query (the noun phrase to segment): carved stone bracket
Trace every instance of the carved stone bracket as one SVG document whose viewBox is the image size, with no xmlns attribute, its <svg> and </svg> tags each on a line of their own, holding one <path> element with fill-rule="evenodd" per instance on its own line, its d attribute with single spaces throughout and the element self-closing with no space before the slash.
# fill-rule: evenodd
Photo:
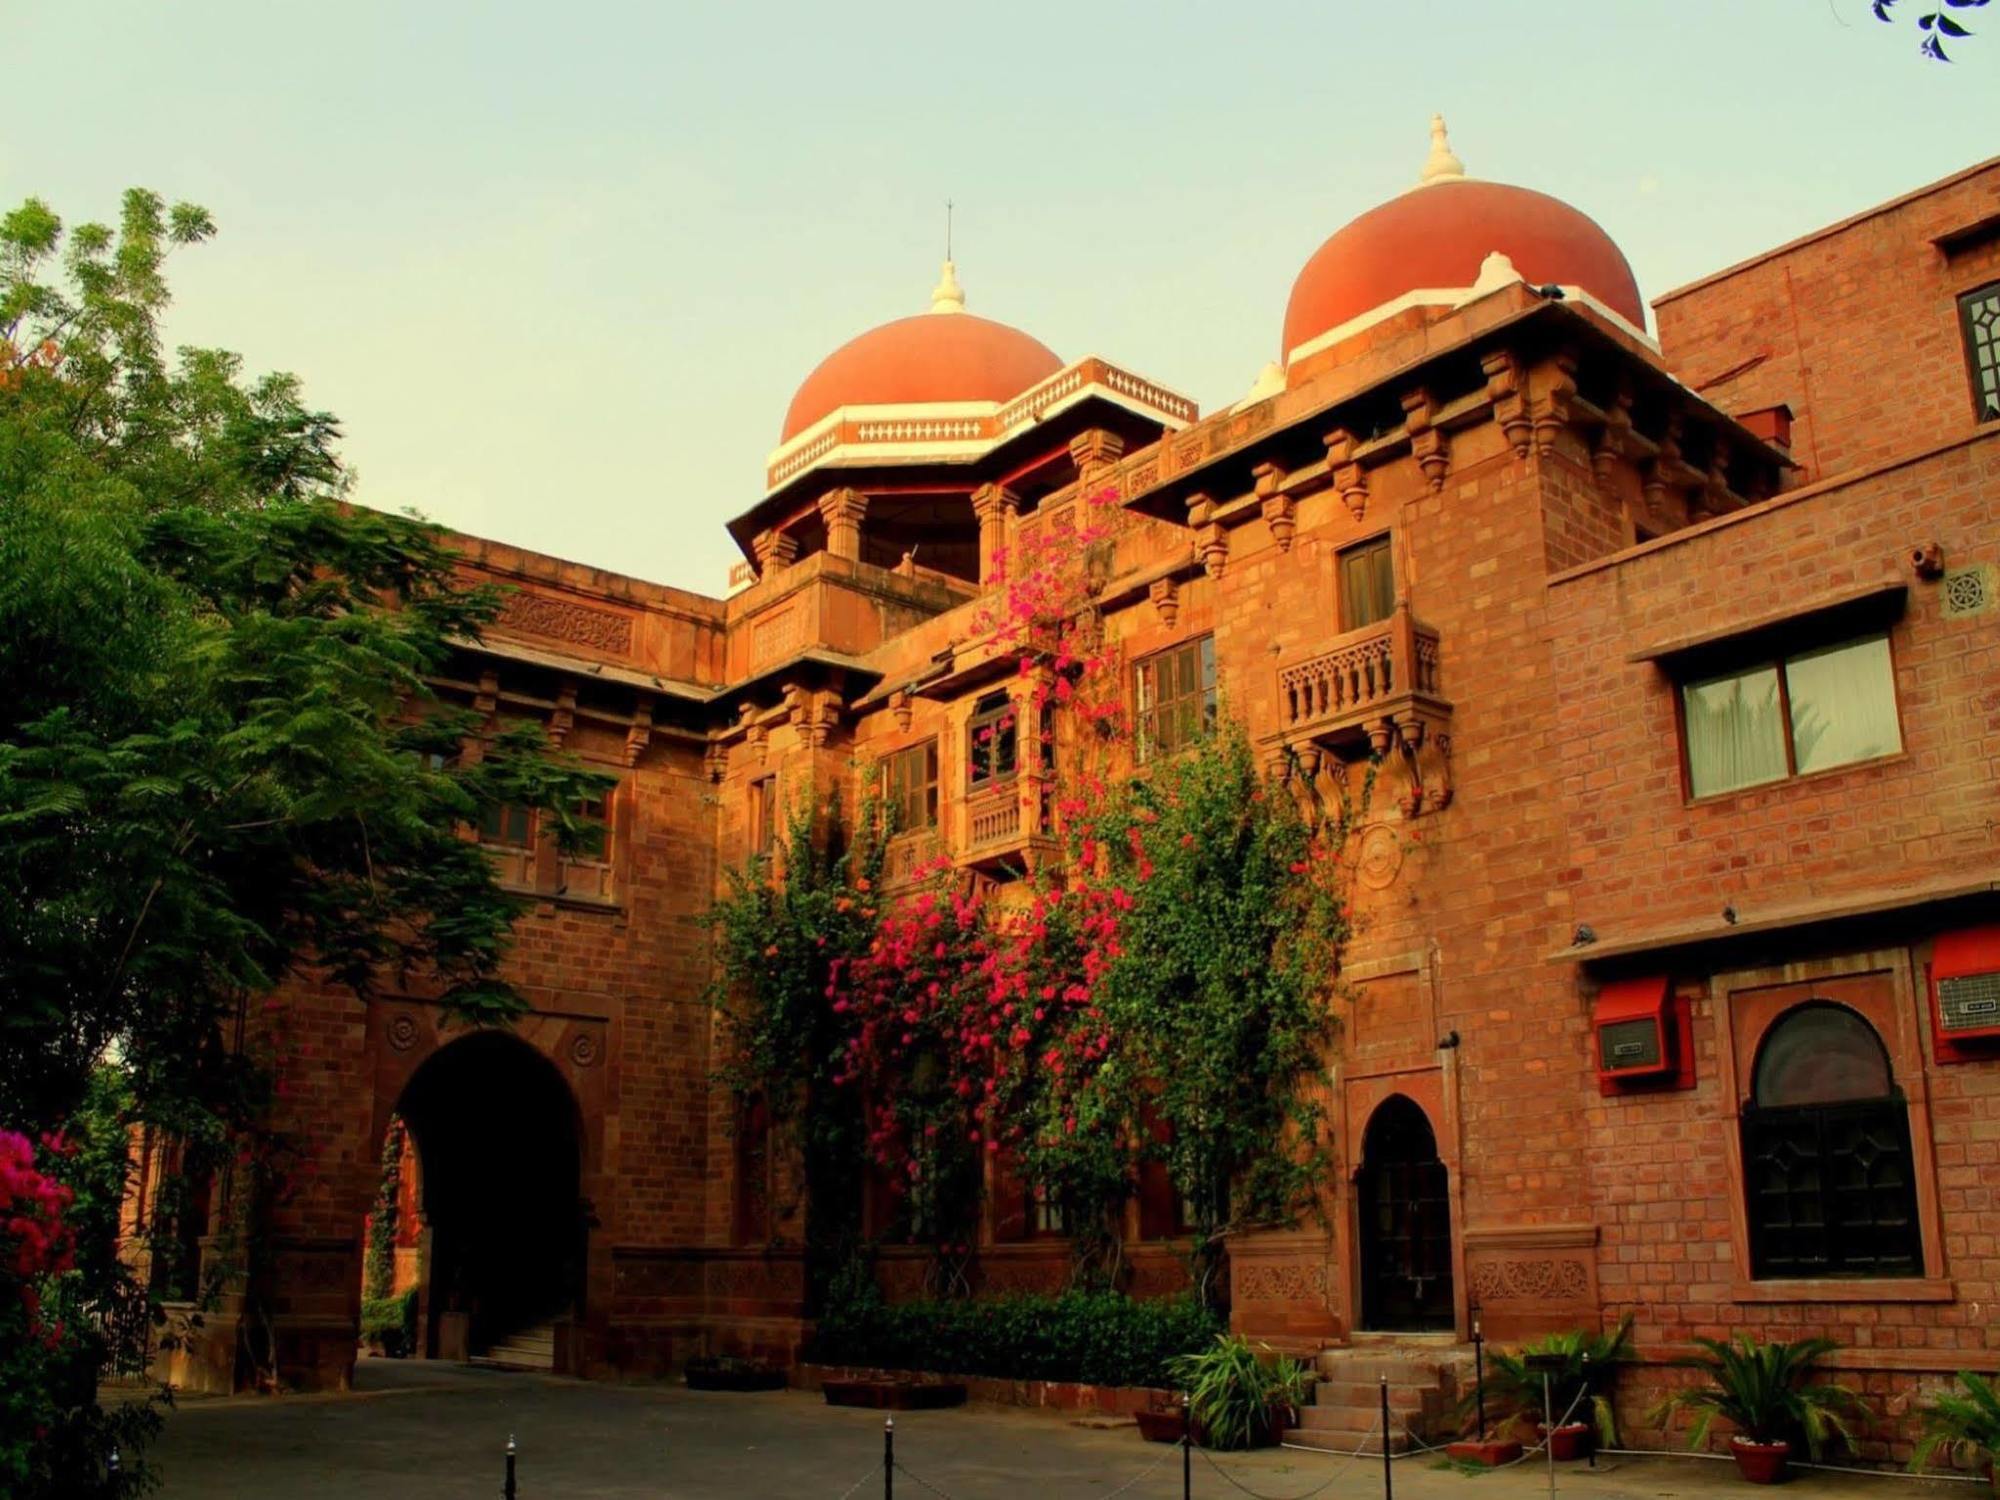
<svg viewBox="0 0 2000 1500">
<path fill-rule="evenodd" d="M 726 777 L 728 766 L 729 754 L 727 746 L 718 740 L 709 744 L 704 753 L 704 771 L 711 783 L 719 783 Z"/>
<path fill-rule="evenodd" d="M 1408 783 L 1399 804 L 1405 816 L 1412 819 L 1427 810 L 1440 811 L 1449 806 L 1453 797 L 1451 766 L 1452 739 L 1449 731 L 1422 712 L 1405 712 L 1371 723 L 1367 732 L 1370 746 L 1376 757 L 1399 756 Z M 1424 755 L 1427 744 L 1431 753 Z"/>
<path fill-rule="evenodd" d="M 651 741 L 653 722 L 653 701 L 643 697 L 636 705 L 632 725 L 627 729 L 624 763 L 629 767 L 636 766 Z"/>
<path fill-rule="evenodd" d="M 1179 583 L 1175 578 L 1169 577 L 1154 580 L 1148 587 L 1148 595 L 1163 625 L 1170 629 L 1174 627 L 1178 616 L 1179 600 Z"/>
<path fill-rule="evenodd" d="M 1334 488 L 1357 522 L 1364 518 L 1368 499 L 1368 486 L 1365 472 L 1354 458 L 1356 439 L 1348 429 L 1334 429 L 1326 434 L 1323 440 L 1326 448 L 1328 471 Z"/>
<path fill-rule="evenodd" d="M 1253 468 L 1254 491 L 1260 500 L 1260 511 L 1280 551 L 1289 553 L 1296 533 L 1296 504 L 1293 497 L 1280 491 L 1286 471 L 1277 463 L 1262 463 Z"/>
<path fill-rule="evenodd" d="M 1196 529 L 1195 550 L 1210 578 L 1220 579 L 1227 561 L 1228 541 L 1224 529 L 1215 519 L 1217 507 L 1211 496 L 1200 493 L 1189 496 L 1186 502 L 1190 525 Z"/>
<path fill-rule="evenodd" d="M 481 715 L 490 717 L 497 712 L 499 699 L 499 677 L 497 669 L 490 667 L 482 671 L 473 705 Z"/>
<path fill-rule="evenodd" d="M 909 693 L 903 689 L 897 689 L 890 696 L 889 702 L 895 717 L 899 732 L 908 732 L 912 718 L 913 704 Z"/>
<path fill-rule="evenodd" d="M 817 504 L 827 531 L 826 551 L 835 556 L 851 559 L 859 559 L 861 547 L 861 528 L 868 506 L 867 496 L 853 487 L 843 487 L 831 491 L 821 497 Z"/>
<path fill-rule="evenodd" d="M 1611 483 L 1615 460 L 1625 455 L 1629 448 L 1628 438 L 1632 430 L 1631 408 L 1633 397 L 1628 389 L 1621 390 L 1606 412 L 1605 424 L 1599 431 L 1593 449 L 1593 470 L 1599 487 L 1608 489 Z"/>
<path fill-rule="evenodd" d="M 547 727 L 547 733 L 553 747 L 561 749 L 574 725 L 577 696 L 577 684 L 571 680 L 564 680 L 558 688 L 556 699 Z"/>
<path fill-rule="evenodd" d="M 1527 456 L 1535 429 L 1527 411 L 1519 360 L 1511 351 L 1498 350 L 1485 355 L 1480 363 L 1487 378 L 1487 393 L 1493 404 L 1494 420 L 1499 424 L 1518 458 Z"/>
<path fill-rule="evenodd" d="M 1576 393 L 1575 371 L 1576 361 L 1573 355 L 1565 353 L 1558 356 L 1535 375 L 1531 382 L 1534 388 L 1529 407 L 1533 422 L 1534 446 L 1537 457 L 1545 459 L 1553 454 L 1558 437 L 1571 419 L 1571 399 Z"/>
<path fill-rule="evenodd" d="M 796 538 L 782 531 L 767 528 L 752 540 L 752 549 L 760 578 L 769 578 L 774 572 L 789 566 L 796 560 L 799 546 Z"/>
<path fill-rule="evenodd" d="M 971 500 L 979 528 L 980 582 L 990 581 L 996 573 L 1005 544 L 1009 521 L 1017 514 L 1023 499 L 1015 490 L 996 483 L 987 483 L 972 491 Z"/>
<path fill-rule="evenodd" d="M 1449 447 L 1445 434 L 1434 425 L 1435 405 L 1428 391 L 1419 388 L 1406 393 L 1400 398 L 1413 455 L 1434 493 L 1442 490 L 1449 468 Z"/>
</svg>

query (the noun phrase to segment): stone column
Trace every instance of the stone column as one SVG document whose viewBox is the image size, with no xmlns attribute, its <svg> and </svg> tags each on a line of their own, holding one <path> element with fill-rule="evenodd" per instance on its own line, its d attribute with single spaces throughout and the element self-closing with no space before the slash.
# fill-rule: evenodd
<svg viewBox="0 0 2000 1500">
<path fill-rule="evenodd" d="M 1068 448 L 1083 483 L 1090 484 L 1106 469 L 1116 464 L 1124 452 L 1124 440 L 1115 433 L 1105 429 L 1088 429 L 1070 440 Z"/>
<path fill-rule="evenodd" d="M 983 584 L 993 581 L 1000 553 L 1005 545 L 1009 523 L 1021 506 L 1021 497 L 1016 491 L 995 482 L 975 488 L 971 496 L 972 505 L 979 523 L 979 581 Z"/>
<path fill-rule="evenodd" d="M 867 510 L 867 496 L 854 488 L 840 488 L 821 497 L 818 504 L 827 532 L 827 551 L 835 556 L 859 561 L 861 547 L 861 525 Z"/>
</svg>

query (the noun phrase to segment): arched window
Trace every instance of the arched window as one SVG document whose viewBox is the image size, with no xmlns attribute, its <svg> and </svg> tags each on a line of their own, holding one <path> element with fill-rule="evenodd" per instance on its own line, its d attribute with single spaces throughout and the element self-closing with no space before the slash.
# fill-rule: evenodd
<svg viewBox="0 0 2000 1500">
<path fill-rule="evenodd" d="M 1815 999 L 1786 1012 L 1767 1031 L 1756 1056 L 1752 1096 L 1741 1119 L 1753 1275 L 1764 1278 L 1920 1275 L 1922 1261 L 1907 1106 L 1894 1081 L 1887 1051 L 1873 1027 L 1854 1010 Z"/>
</svg>

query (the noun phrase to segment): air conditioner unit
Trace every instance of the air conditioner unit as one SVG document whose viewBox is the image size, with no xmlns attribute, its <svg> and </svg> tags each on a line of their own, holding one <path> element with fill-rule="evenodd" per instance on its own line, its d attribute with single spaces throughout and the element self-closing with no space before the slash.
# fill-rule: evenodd
<svg viewBox="0 0 2000 1500">
<path fill-rule="evenodd" d="M 1609 1095 L 1645 1086 L 1693 1087 L 1691 1027 L 1687 1004 L 1674 998 L 1669 978 L 1663 975 L 1609 982 L 1600 992 L 1592 1009 L 1600 1092 Z"/>
<path fill-rule="evenodd" d="M 1941 934 L 1935 941 L 1930 971 L 1934 1026 L 1940 1062 L 1963 1061 L 1992 1054 L 1991 1045 L 2000 1041 L 2000 925 L 1988 925 Z"/>
</svg>

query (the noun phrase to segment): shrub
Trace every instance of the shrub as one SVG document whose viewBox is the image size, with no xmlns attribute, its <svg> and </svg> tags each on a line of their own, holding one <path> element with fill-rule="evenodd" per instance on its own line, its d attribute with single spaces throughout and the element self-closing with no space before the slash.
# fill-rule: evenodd
<svg viewBox="0 0 2000 1500">
<path fill-rule="evenodd" d="M 2000 1454 L 2000 1393 L 1992 1379 L 1964 1370 L 1956 1377 L 1963 1389 L 1940 1393 L 1923 1410 L 1924 1432 L 1910 1462 L 1911 1472 L 1921 1472 L 1942 1452 L 1962 1467 L 1995 1469 L 1996 1454 Z"/>
<path fill-rule="evenodd" d="M 1169 1383 L 1172 1360 L 1206 1346 L 1219 1332 L 1218 1320 L 1188 1297 L 1139 1301 L 1116 1293 L 1078 1291 L 1056 1296 L 1014 1296 L 990 1300 L 918 1301 L 891 1305 L 872 1292 L 844 1299 L 821 1318 L 810 1355 L 821 1362 L 1015 1379 L 1034 1379 L 1120 1386 L 1159 1386 Z"/>
<path fill-rule="evenodd" d="M 370 1297 L 362 1299 L 361 1332 L 364 1339 L 379 1346 L 385 1355 L 396 1358 L 405 1357 L 415 1350 L 418 1298 L 417 1289 L 413 1288 L 399 1296 Z"/>
<path fill-rule="evenodd" d="M 1244 1337 L 1218 1333 L 1208 1348 L 1171 1360 L 1169 1374 L 1189 1395 L 1191 1417 L 1203 1445 L 1220 1449 L 1241 1449 L 1274 1435 L 1282 1407 L 1298 1405 L 1311 1382 L 1310 1370 L 1285 1355 L 1266 1362 Z"/>
<path fill-rule="evenodd" d="M 1564 1367 L 1549 1377 L 1548 1401 L 1558 1422 L 1569 1419 L 1591 1423 L 1605 1446 L 1615 1446 L 1619 1441 L 1614 1410 L 1608 1391 L 1617 1365 L 1630 1359 L 1631 1315 L 1609 1333 L 1590 1334 L 1578 1329 L 1554 1333 L 1523 1345 L 1517 1352 L 1491 1351 L 1485 1394 L 1489 1410 L 1508 1414 L 1510 1423 L 1538 1424 L 1544 1416 L 1543 1375 L 1528 1362 L 1535 1356 L 1560 1356 Z M 1471 1410 L 1478 1398 L 1476 1393 L 1461 1404 L 1461 1414 Z"/>
<path fill-rule="evenodd" d="M 1735 1425 L 1744 1440 L 1764 1445 L 1802 1437 L 1811 1456 L 1817 1461 L 1831 1438 L 1850 1439 L 1846 1417 L 1861 1410 L 1860 1398 L 1848 1387 L 1813 1380 L 1820 1362 L 1839 1346 L 1829 1338 L 1764 1342 L 1740 1333 L 1728 1342 L 1696 1338 L 1708 1357 L 1688 1360 L 1685 1367 L 1701 1371 L 1707 1382 L 1674 1392 L 1654 1408 L 1650 1419 L 1657 1421 L 1684 1410 L 1696 1417 L 1690 1436 L 1690 1447 L 1702 1447 L 1717 1416 Z"/>
</svg>

